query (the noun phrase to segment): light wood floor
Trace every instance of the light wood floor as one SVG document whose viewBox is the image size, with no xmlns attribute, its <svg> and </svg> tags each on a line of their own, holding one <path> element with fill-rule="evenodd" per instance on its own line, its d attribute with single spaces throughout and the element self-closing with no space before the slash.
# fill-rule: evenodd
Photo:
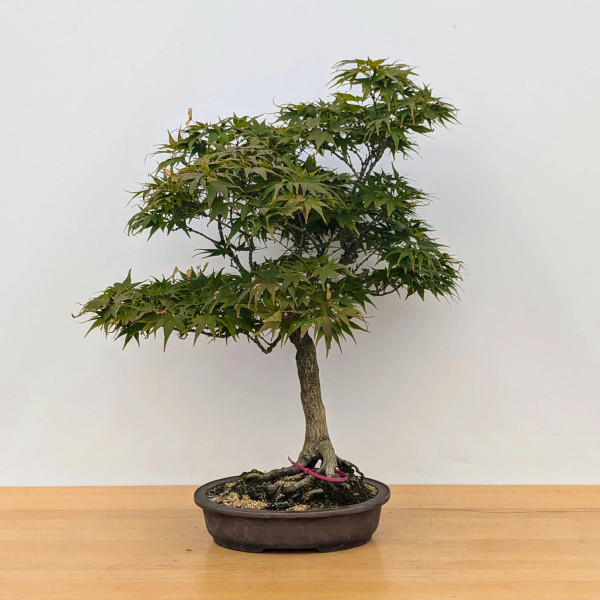
<svg viewBox="0 0 600 600">
<path fill-rule="evenodd" d="M 201 510 L 192 503 L 193 486 L 170 486 L 166 487 L 0 488 L 0 600 L 142 600 L 234 599 L 263 600 L 440 599 L 507 600 L 600 599 L 600 486 L 392 486 L 392 500 L 383 508 L 381 526 L 369 545 L 339 553 L 321 554 L 309 552 L 248 554 L 225 550 L 214 544 L 205 529 Z"/>
</svg>

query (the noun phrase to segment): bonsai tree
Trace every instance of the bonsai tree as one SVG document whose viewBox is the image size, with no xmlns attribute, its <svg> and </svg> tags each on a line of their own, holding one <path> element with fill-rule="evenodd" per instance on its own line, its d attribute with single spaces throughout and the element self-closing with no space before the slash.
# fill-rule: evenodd
<svg viewBox="0 0 600 600">
<path fill-rule="evenodd" d="M 217 340 L 246 340 L 266 354 L 287 343 L 293 343 L 306 426 L 304 442 L 296 462 L 300 467 L 317 468 L 321 477 L 338 478 L 338 471 L 361 474 L 353 463 L 337 455 L 329 434 L 321 391 L 315 343 L 324 343 L 326 351 L 367 329 L 364 313 L 376 298 L 389 294 L 455 296 L 461 266 L 432 235 L 432 228 L 419 217 L 417 210 L 430 199 L 399 174 L 392 160 L 409 156 L 416 148 L 416 137 L 455 120 L 455 108 L 436 97 L 428 86 L 417 83 L 414 71 L 404 64 L 369 59 L 342 61 L 335 66 L 329 99 L 278 106 L 276 113 L 261 117 L 232 116 L 213 123 L 195 122 L 191 118 L 157 150 L 163 160 L 137 193 L 137 211 L 127 223 L 130 234 L 180 231 L 198 240 L 201 255 L 210 259 L 204 266 L 174 271 L 173 275 L 142 282 L 132 282 L 131 274 L 86 303 L 79 314 L 89 316 L 92 326 L 129 343 L 162 332 L 165 346 L 172 337 Z M 264 473 L 250 472 L 245 477 L 264 484 L 300 471 L 294 465 Z M 308 474 L 284 488 L 289 495 L 309 486 L 316 480 Z"/>
</svg>

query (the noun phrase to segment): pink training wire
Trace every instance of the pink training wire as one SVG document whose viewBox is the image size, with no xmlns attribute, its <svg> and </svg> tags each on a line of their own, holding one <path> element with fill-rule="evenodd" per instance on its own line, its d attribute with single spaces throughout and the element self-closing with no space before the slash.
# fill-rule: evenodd
<svg viewBox="0 0 600 600">
<path fill-rule="evenodd" d="M 290 463 L 301 470 L 307 474 L 319 479 L 331 482 L 345 482 L 348 478 L 348 474 L 336 469 L 335 472 L 344 477 L 337 478 L 324 476 L 317 473 L 317 469 L 313 469 L 301 466 L 301 465 L 295 462 L 288 456 Z"/>
</svg>

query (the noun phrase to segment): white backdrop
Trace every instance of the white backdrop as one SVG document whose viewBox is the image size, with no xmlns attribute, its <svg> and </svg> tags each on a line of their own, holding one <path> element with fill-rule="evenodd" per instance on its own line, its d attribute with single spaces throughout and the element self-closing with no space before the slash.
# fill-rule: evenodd
<svg viewBox="0 0 600 600">
<path fill-rule="evenodd" d="M 188 106 L 199 119 L 268 112 L 275 101 L 309 100 L 325 94 L 331 66 L 341 58 L 387 57 L 414 65 L 433 90 L 460 108 L 461 124 L 423 141 L 421 157 L 399 163 L 399 170 L 440 200 L 426 212 L 441 238 L 468 267 L 460 303 L 384 300 L 373 314 L 372 331 L 320 363 L 331 433 L 338 452 L 359 464 L 367 474 L 390 483 L 600 483 L 600 261 L 599 256 L 600 74 L 599 2 L 341 1 L 45 2 L 3 1 L 0 16 L 1 85 L 0 390 L 0 485 L 193 484 L 249 469 L 281 465 L 302 446 L 303 424 L 292 347 L 266 357 L 248 343 L 197 345 L 175 339 L 164 354 L 159 339 L 125 349 L 97 334 L 83 339 L 86 327 L 71 318 L 80 303 L 132 270 L 136 281 L 197 263 L 192 257 L 197 244 L 183 236 L 129 238 L 123 228 L 133 210 L 128 195 L 152 168 L 145 156 L 185 119 Z"/>
</svg>

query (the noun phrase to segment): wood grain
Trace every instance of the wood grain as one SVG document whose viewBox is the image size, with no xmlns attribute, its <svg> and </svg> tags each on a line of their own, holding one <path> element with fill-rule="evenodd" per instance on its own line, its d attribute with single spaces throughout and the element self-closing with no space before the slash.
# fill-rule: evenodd
<svg viewBox="0 0 600 600">
<path fill-rule="evenodd" d="M 325 554 L 309 552 L 247 554 L 225 550 L 215 545 L 206 531 L 200 509 L 193 504 L 193 486 L 152 486 L 146 487 L 0 488 L 0 600 L 179 600 L 198 599 L 297 600 L 406 599 L 541 600 L 600 600 L 600 486 L 392 486 L 392 500 L 383 508 L 381 526 L 370 544 L 344 552 Z"/>
</svg>

